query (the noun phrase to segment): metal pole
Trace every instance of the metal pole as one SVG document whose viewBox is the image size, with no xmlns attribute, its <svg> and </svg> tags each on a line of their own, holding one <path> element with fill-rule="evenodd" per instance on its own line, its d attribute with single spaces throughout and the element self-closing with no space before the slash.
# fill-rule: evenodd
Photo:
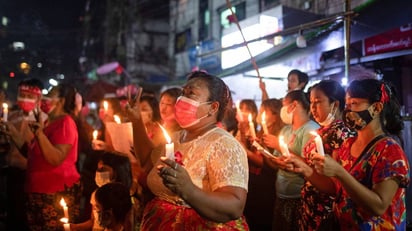
<svg viewBox="0 0 412 231">
<path fill-rule="evenodd" d="M 351 16 L 350 14 L 346 14 L 346 16 L 344 22 L 344 46 L 345 66 L 345 77 L 348 82 L 349 80 L 350 58 L 350 32 Z M 351 8 L 350 5 L 350 1 L 352 0 L 345 0 L 345 5 L 344 3 L 345 10 L 344 8 L 345 12 L 346 13 L 350 12 Z"/>
</svg>

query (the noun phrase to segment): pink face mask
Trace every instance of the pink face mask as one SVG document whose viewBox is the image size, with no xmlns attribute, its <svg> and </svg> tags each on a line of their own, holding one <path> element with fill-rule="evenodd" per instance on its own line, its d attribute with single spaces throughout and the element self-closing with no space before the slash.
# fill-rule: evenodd
<svg viewBox="0 0 412 231">
<path fill-rule="evenodd" d="M 54 108 L 53 104 L 52 103 L 52 99 L 47 97 L 43 97 L 42 101 L 41 99 L 41 104 L 40 106 L 41 110 L 47 114 L 49 114 Z"/>
<path fill-rule="evenodd" d="M 175 118 L 178 123 L 182 128 L 186 128 L 194 125 L 200 122 L 201 119 L 205 118 L 210 115 L 206 113 L 206 115 L 199 118 L 197 118 L 197 111 L 198 107 L 202 104 L 209 103 L 211 102 L 203 102 L 201 103 L 191 99 L 184 96 L 182 96 L 177 99 L 175 106 Z"/>
<path fill-rule="evenodd" d="M 33 110 L 36 106 L 36 100 L 34 99 L 18 97 L 17 102 L 18 106 L 25 112 L 27 113 Z"/>
</svg>

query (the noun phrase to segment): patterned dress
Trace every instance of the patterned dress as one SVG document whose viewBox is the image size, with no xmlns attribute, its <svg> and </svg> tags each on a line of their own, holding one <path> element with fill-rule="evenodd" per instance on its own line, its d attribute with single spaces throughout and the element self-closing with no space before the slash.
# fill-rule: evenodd
<svg viewBox="0 0 412 231">
<path fill-rule="evenodd" d="M 179 160 L 190 176 L 193 183 L 198 187 L 207 192 L 212 192 L 222 187 L 229 186 L 233 186 L 243 188 L 247 190 L 248 182 L 248 168 L 246 152 L 241 145 L 231 134 L 220 128 L 214 128 L 196 139 L 183 143 L 179 143 L 179 136 L 173 139 L 176 153 L 179 153 Z M 147 182 L 150 189 L 156 197 L 147 204 L 144 211 L 141 227 L 142 231 L 149 230 L 217 230 L 221 231 L 228 230 L 249 230 L 246 222 L 243 216 L 235 220 L 224 223 L 213 222 L 202 217 L 183 200 L 163 185 L 162 178 L 158 175 L 156 167 L 149 173 Z M 155 150 L 151 155 L 159 157 L 160 150 Z M 156 166 L 161 163 L 158 162 L 153 165 Z"/>
<path fill-rule="evenodd" d="M 409 166 L 407 158 L 403 150 L 395 140 L 389 137 L 386 137 L 377 142 L 375 146 L 370 149 L 370 155 L 366 155 L 354 166 L 353 166 L 357 159 L 350 155 L 350 149 L 356 138 L 350 138 L 345 141 L 338 153 L 338 157 L 343 167 L 355 178 L 364 185 L 370 189 L 376 184 L 391 178 L 396 178 L 399 182 L 399 186 L 390 204 L 385 213 L 380 216 L 374 216 L 369 214 L 357 206 L 348 194 L 341 184 L 337 183 L 337 192 L 341 192 L 340 198 L 337 202 L 335 213 L 339 219 L 340 225 L 342 230 L 402 230 L 406 230 L 406 216 L 405 197 L 406 189 L 410 181 Z"/>
<path fill-rule="evenodd" d="M 302 206 L 300 209 L 301 216 L 299 222 L 300 230 L 321 230 L 321 224 L 327 224 L 328 215 L 332 212 L 332 207 L 334 198 L 324 193 L 320 192 L 307 180 L 301 190 L 302 200 Z M 349 128 L 347 128 L 341 120 L 336 120 L 328 126 L 322 127 L 317 130 L 317 133 L 321 136 L 323 143 L 325 154 L 331 155 L 335 150 L 339 148 L 345 139 L 355 136 L 356 133 L 352 132 Z M 304 148 L 303 155 L 306 162 L 309 166 L 314 167 L 312 160 L 313 154 L 317 152 L 314 137 L 308 141 Z M 325 226 L 325 230 L 329 229 Z"/>
</svg>

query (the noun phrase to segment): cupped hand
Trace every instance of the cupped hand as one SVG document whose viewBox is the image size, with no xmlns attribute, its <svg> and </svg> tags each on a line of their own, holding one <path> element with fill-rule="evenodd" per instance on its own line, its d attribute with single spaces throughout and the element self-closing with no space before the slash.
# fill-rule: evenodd
<svg viewBox="0 0 412 231">
<path fill-rule="evenodd" d="M 337 175 L 343 168 L 339 163 L 334 160 L 331 156 L 327 155 L 324 156 L 319 154 L 314 154 L 313 159 L 314 167 L 319 174 L 322 174 L 326 176 L 332 177 L 337 176 Z"/>
<path fill-rule="evenodd" d="M 278 140 L 277 136 L 270 134 L 264 134 L 262 137 L 262 142 L 264 145 L 265 146 L 271 148 L 277 148 L 278 146 Z"/>
<path fill-rule="evenodd" d="M 172 160 L 165 157 L 161 157 L 160 160 L 163 163 L 157 166 L 158 173 L 163 180 L 163 184 L 173 192 L 179 196 L 183 198 L 189 193 L 193 191 L 193 184 L 191 179 L 188 173 L 184 167 L 176 162 Z"/>
<path fill-rule="evenodd" d="M 285 159 L 285 161 L 288 165 L 289 163 L 289 171 L 293 171 L 293 172 L 302 174 L 304 177 L 308 177 L 312 175 L 314 170 L 310 167 L 302 157 L 292 154 Z M 291 164 L 292 166 L 292 167 L 290 166 Z"/>
<path fill-rule="evenodd" d="M 92 140 L 92 143 L 91 143 L 93 151 L 94 150 L 100 150 L 98 151 L 106 150 L 107 146 L 107 145 L 104 141 L 96 139 Z"/>
</svg>

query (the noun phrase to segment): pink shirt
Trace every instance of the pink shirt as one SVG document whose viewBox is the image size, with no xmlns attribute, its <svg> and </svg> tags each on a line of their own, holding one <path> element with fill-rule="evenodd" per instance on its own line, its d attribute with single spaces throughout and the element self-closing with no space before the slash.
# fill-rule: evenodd
<svg viewBox="0 0 412 231">
<path fill-rule="evenodd" d="M 42 153 L 39 145 L 37 139 L 33 139 L 29 147 L 26 187 L 27 192 L 42 193 L 53 193 L 63 191 L 66 186 L 70 187 L 79 180 L 80 176 L 76 168 L 78 144 L 78 135 L 77 128 L 73 119 L 68 115 L 67 115 L 47 125 L 43 131 L 53 145 L 62 144 L 70 144 L 71 148 L 63 162 L 57 166 L 53 166 L 46 161 Z"/>
</svg>

